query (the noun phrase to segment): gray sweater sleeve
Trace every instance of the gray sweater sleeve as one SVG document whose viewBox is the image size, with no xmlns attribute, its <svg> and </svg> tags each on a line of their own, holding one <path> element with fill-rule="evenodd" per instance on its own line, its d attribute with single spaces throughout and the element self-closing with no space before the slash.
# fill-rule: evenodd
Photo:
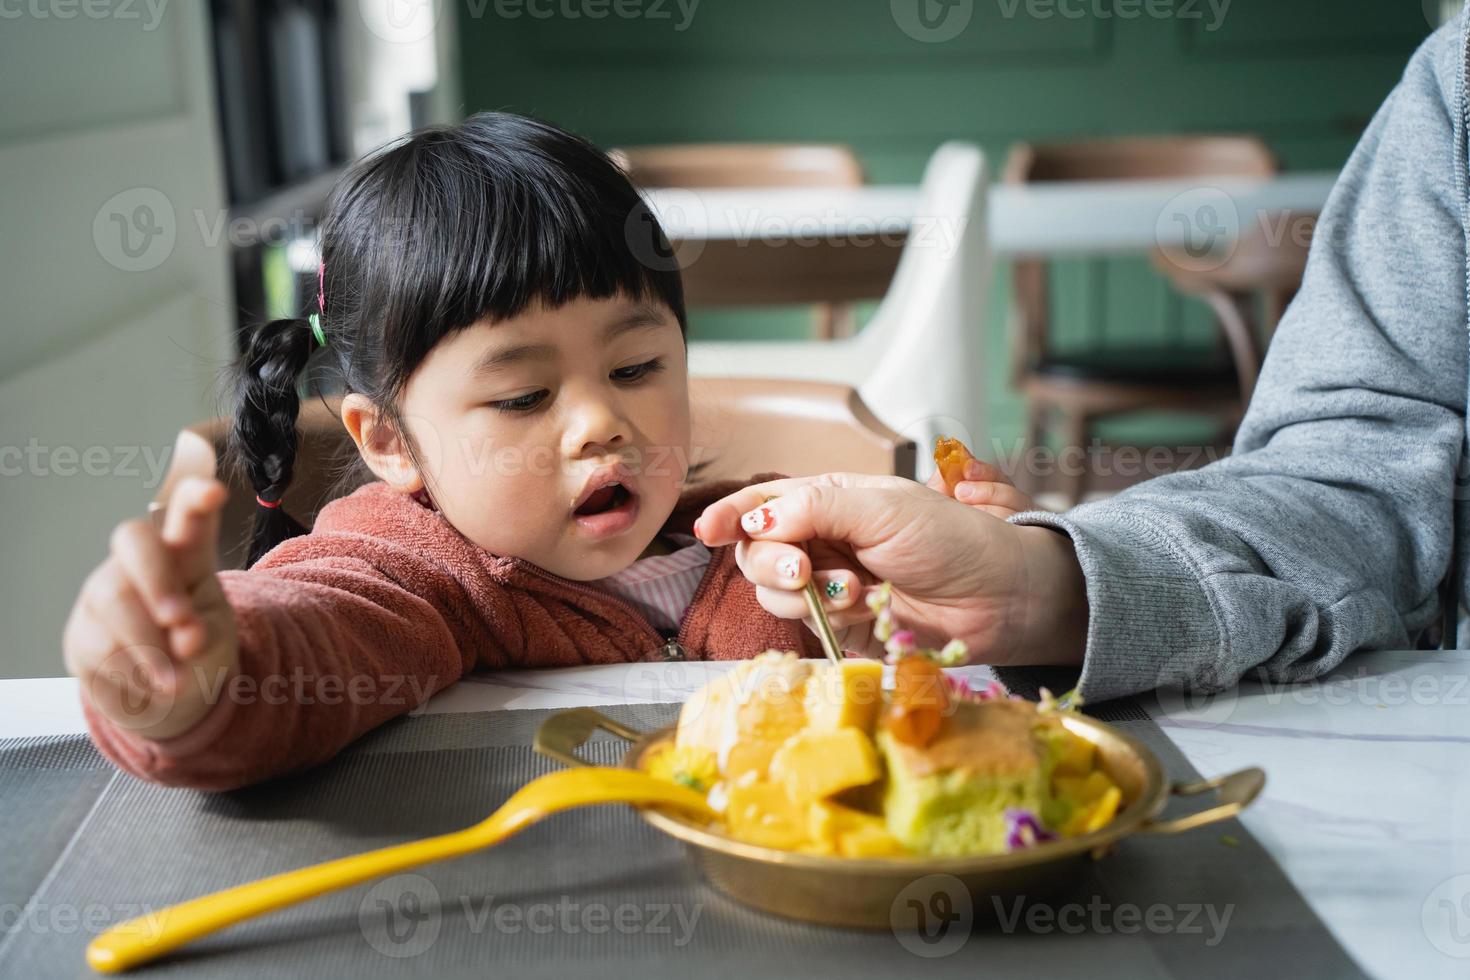
<svg viewBox="0 0 1470 980">
<path fill-rule="evenodd" d="M 1318 224 L 1301 290 L 1280 324 L 1231 456 L 1196 471 L 1165 476 L 1058 516 L 1033 511 L 1010 518 L 1014 523 L 1051 526 L 1070 535 L 1086 578 L 1090 614 L 1081 692 L 1094 701 L 1164 686 L 1223 688 L 1254 667 L 1272 680 L 1299 681 L 1329 670 L 1355 649 L 1408 647 L 1438 613 L 1437 586 L 1447 573 L 1451 550 L 1450 527 L 1467 392 L 1467 285 L 1460 138 L 1462 48 L 1457 24 L 1426 40 L 1352 154 Z M 1259 216 L 1241 214 L 1241 227 Z"/>
</svg>

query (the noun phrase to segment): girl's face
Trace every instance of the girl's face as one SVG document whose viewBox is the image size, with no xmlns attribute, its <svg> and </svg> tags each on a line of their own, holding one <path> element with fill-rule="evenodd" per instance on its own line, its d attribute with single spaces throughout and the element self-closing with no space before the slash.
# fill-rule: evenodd
<svg viewBox="0 0 1470 980">
<path fill-rule="evenodd" d="M 399 446 L 375 460 L 372 439 L 358 441 L 376 473 L 407 492 L 424 487 L 444 516 L 471 542 L 497 555 L 519 557 L 570 580 L 592 580 L 620 571 L 642 555 L 674 508 L 687 477 L 691 439 L 685 344 L 676 318 L 666 306 L 623 298 L 576 300 L 554 310 L 537 305 L 511 320 L 477 323 L 441 341 L 408 380 L 399 404 L 403 423 L 418 449 L 418 467 L 407 461 Z"/>
</svg>

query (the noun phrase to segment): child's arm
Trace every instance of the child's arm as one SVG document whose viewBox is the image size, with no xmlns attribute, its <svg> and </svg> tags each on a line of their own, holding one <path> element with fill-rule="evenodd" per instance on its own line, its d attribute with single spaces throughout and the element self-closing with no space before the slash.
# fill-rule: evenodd
<svg viewBox="0 0 1470 980">
<path fill-rule="evenodd" d="M 124 770 L 156 782 L 206 789 L 234 788 L 323 762 L 366 731 L 411 709 L 467 672 L 492 643 L 463 641 L 472 629 L 449 612 L 462 592 L 452 577 L 403 545 L 360 538 L 350 557 L 305 537 L 293 540 L 250 572 L 213 573 L 213 552 L 223 488 L 213 481 L 197 481 L 209 490 L 186 482 L 170 501 L 170 521 L 186 526 L 180 495 L 199 494 L 192 550 L 168 528 L 151 541 L 147 522 L 130 522 L 114 536 L 113 553 L 85 588 L 67 630 L 67 666 L 82 679 L 84 711 L 99 749 Z M 116 683 L 117 669 L 140 657 L 165 677 L 135 672 L 126 691 Z M 167 619 L 167 597 L 184 591 L 194 605 L 180 626 Z"/>
</svg>

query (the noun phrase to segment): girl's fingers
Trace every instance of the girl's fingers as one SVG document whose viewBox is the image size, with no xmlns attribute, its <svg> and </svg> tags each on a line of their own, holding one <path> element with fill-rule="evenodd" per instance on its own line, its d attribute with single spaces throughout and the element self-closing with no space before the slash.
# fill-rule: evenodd
<svg viewBox="0 0 1470 980">
<path fill-rule="evenodd" d="M 967 461 L 962 481 L 978 481 L 1010 484 L 1010 480 L 998 466 L 978 459 L 973 458 Z"/>
<path fill-rule="evenodd" d="M 192 604 L 178 576 L 174 559 L 153 524 L 144 518 L 120 523 L 111 536 L 111 555 L 132 587 L 146 604 L 155 622 L 164 627 L 184 624 L 192 618 Z"/>
<path fill-rule="evenodd" d="M 165 630 L 154 621 L 140 597 L 119 571 L 109 575 L 104 575 L 100 583 L 86 598 L 89 614 L 104 625 L 111 638 L 111 650 L 93 652 L 102 654 L 101 661 L 115 660 L 119 651 L 126 651 L 128 661 L 145 660 L 150 673 L 154 675 L 154 685 L 161 689 L 171 690 L 176 683 L 176 675 L 170 660 L 164 652 L 168 648 Z"/>
<path fill-rule="evenodd" d="M 179 574 L 185 586 L 192 588 L 216 572 L 220 516 L 229 492 L 217 479 L 198 477 L 187 477 L 179 483 L 169 499 L 162 538 L 175 555 Z"/>
<path fill-rule="evenodd" d="M 1008 510 L 1016 512 L 1034 509 L 1034 503 L 1028 495 L 1008 483 L 988 482 L 966 482 L 956 485 L 955 498 L 965 504 Z"/>
<path fill-rule="evenodd" d="M 194 588 L 191 595 L 196 616 L 189 622 L 169 630 L 170 651 L 177 658 L 186 660 L 201 653 L 218 638 L 228 632 L 227 626 L 233 622 L 233 611 L 225 597 L 217 576 L 210 576 Z"/>
</svg>

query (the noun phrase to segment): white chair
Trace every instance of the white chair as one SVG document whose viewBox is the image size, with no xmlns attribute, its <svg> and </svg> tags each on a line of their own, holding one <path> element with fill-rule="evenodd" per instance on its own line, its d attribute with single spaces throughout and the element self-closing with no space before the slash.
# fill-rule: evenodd
<svg viewBox="0 0 1470 980">
<path fill-rule="evenodd" d="M 890 287 L 868 325 L 856 337 L 820 342 L 697 342 L 690 344 L 690 371 L 693 376 L 753 377 L 838 382 L 856 387 L 862 400 L 883 423 L 919 444 L 916 478 L 924 481 L 934 468 L 929 450 L 939 434 L 963 439 L 981 457 L 991 456 L 985 409 L 982 362 L 984 306 L 992 267 L 986 223 L 986 168 L 982 151 L 971 143 L 949 142 L 939 147 L 926 165 L 914 218 Z"/>
</svg>

